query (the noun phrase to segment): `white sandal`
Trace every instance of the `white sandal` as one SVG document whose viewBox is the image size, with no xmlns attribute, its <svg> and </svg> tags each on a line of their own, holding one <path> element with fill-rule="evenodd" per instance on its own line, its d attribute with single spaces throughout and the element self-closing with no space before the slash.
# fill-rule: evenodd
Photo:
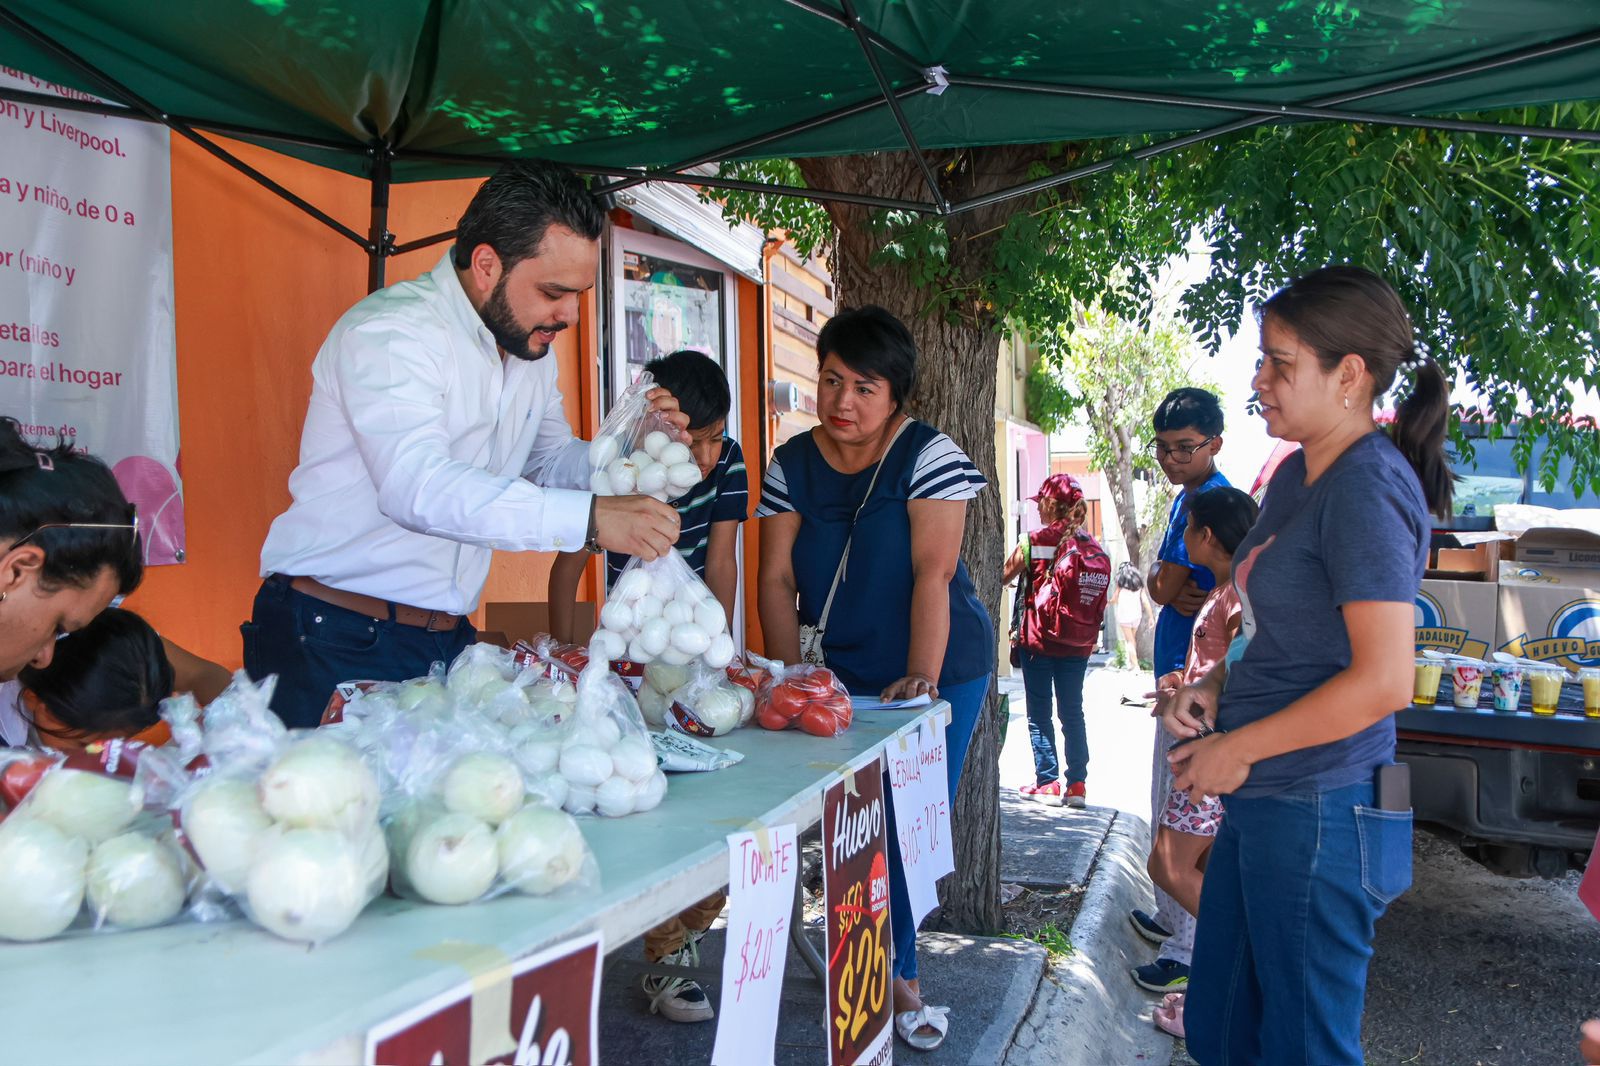
<svg viewBox="0 0 1600 1066">
<path fill-rule="evenodd" d="M 949 1008 L 924 1005 L 919 1010 L 898 1012 L 894 1017 L 895 1030 L 904 1042 L 913 1049 L 925 1052 L 934 1050 L 941 1046 L 945 1039 L 949 1028 L 948 1018 Z M 935 1035 L 921 1035 L 918 1031 L 925 1028 L 934 1029 Z"/>
</svg>

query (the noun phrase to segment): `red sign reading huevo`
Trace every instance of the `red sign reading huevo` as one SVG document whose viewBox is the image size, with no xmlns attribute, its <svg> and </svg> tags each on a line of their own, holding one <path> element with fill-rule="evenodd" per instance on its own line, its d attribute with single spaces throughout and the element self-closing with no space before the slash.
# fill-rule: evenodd
<svg viewBox="0 0 1600 1066">
<path fill-rule="evenodd" d="M 827 990 L 825 1021 L 829 1039 L 829 1063 L 841 1066 L 869 1063 L 878 1066 L 892 1061 L 892 995 L 890 973 L 889 887 L 886 853 L 886 811 L 881 757 L 834 784 L 824 794 L 822 828 L 824 891 L 826 904 Z"/>
</svg>

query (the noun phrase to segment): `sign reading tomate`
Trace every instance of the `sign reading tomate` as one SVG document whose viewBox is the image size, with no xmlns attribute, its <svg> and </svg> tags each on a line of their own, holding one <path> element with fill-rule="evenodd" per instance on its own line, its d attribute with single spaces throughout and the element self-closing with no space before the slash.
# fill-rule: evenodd
<svg viewBox="0 0 1600 1066">
<path fill-rule="evenodd" d="M 829 1039 L 829 1063 L 839 1066 L 892 1062 L 892 995 L 890 969 L 889 885 L 886 852 L 886 813 L 881 757 L 834 784 L 824 794 L 822 827 L 824 891 L 826 901 L 827 993 L 825 1021 Z"/>
<path fill-rule="evenodd" d="M 432 958 L 451 958 L 478 976 L 372 1029 L 367 1036 L 366 1061 L 370 1066 L 478 1066 L 482 1064 L 513 1064 L 517 1066 L 589 1066 L 598 1060 L 596 1039 L 601 951 L 601 936 L 596 932 L 528 957 L 492 966 L 493 950 L 449 942 L 428 953 Z"/>
</svg>

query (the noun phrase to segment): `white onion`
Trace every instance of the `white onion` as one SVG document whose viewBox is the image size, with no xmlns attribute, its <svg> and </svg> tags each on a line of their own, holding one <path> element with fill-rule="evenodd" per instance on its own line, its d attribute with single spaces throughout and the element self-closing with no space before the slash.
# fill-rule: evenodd
<svg viewBox="0 0 1600 1066">
<path fill-rule="evenodd" d="M 673 599 L 676 585 L 676 577 L 665 567 L 655 567 L 649 575 L 651 582 L 651 593 L 665 605 Z"/>
<path fill-rule="evenodd" d="M 590 466 L 596 468 L 604 468 L 620 455 L 621 445 L 615 436 L 609 435 L 592 441 L 589 448 Z"/>
<path fill-rule="evenodd" d="M 655 808 L 662 802 L 667 791 L 667 779 L 664 773 L 658 769 L 655 773 L 640 784 L 635 803 L 635 812 L 644 812 Z"/>
<path fill-rule="evenodd" d="M 610 496 L 617 495 L 605 470 L 601 469 L 593 472 L 590 479 L 590 491 L 599 496 Z"/>
<path fill-rule="evenodd" d="M 447 808 L 453 812 L 465 814 L 496 826 L 522 806 L 525 788 L 522 774 L 511 759 L 493 752 L 472 752 L 456 760 L 444 777 L 440 787 L 441 795 Z"/>
<path fill-rule="evenodd" d="M 402 710 L 411 710 L 426 702 L 430 703 L 441 700 L 446 696 L 446 690 L 444 686 L 432 681 L 410 681 L 401 686 L 395 696 L 397 707 Z"/>
<path fill-rule="evenodd" d="M 562 806 L 563 810 L 573 815 L 590 813 L 594 811 L 596 804 L 595 788 L 587 786 L 569 785 L 569 792 Z"/>
<path fill-rule="evenodd" d="M 450 671 L 447 683 L 450 693 L 458 699 L 469 701 L 474 701 L 480 691 L 491 682 L 504 680 L 500 668 L 494 663 L 482 658 L 478 658 L 470 661 L 462 662 Z"/>
<path fill-rule="evenodd" d="M 559 765 L 560 772 L 572 785 L 594 788 L 612 774 L 613 764 L 610 754 L 598 747 L 584 744 L 565 747 L 562 752 Z"/>
<path fill-rule="evenodd" d="M 57 767 L 47 771 L 26 798 L 25 810 L 28 815 L 45 821 L 67 835 L 79 837 L 93 845 L 117 835 L 131 823 L 141 810 L 143 790 L 126 781 L 94 773 Z"/>
<path fill-rule="evenodd" d="M 617 599 L 611 599 L 600 609 L 600 624 L 606 629 L 625 635 L 634 625 L 634 613 L 627 603 Z"/>
<path fill-rule="evenodd" d="M 693 453 L 688 446 L 678 441 L 669 441 L 656 458 L 663 464 L 669 467 L 676 465 L 693 462 Z"/>
<path fill-rule="evenodd" d="M 125 833 L 97 845 L 90 856 L 86 878 L 87 894 L 91 907 L 99 918 L 121 928 L 141 928 L 167 923 L 181 911 L 186 895 L 186 886 L 181 865 L 174 854 L 155 839 L 139 833 Z"/>
<path fill-rule="evenodd" d="M 647 738 L 637 735 L 630 735 L 621 738 L 610 752 L 615 774 L 635 782 L 643 781 L 654 772 L 658 764 L 653 746 Z"/>
<path fill-rule="evenodd" d="M 660 463 L 653 462 L 639 470 L 636 480 L 636 488 L 639 493 L 648 495 L 662 492 L 667 488 L 669 481 L 669 470 Z"/>
<path fill-rule="evenodd" d="M 688 656 L 698 656 L 706 652 L 710 645 L 711 637 L 707 630 L 694 622 L 685 622 L 671 628 L 671 646 Z"/>
<path fill-rule="evenodd" d="M 367 899 L 371 900 L 383 894 L 387 885 L 390 865 L 390 857 L 386 839 L 381 829 L 375 823 L 359 838 L 356 852 L 358 863 L 362 872 L 362 881 Z"/>
<path fill-rule="evenodd" d="M 670 643 L 671 627 L 663 618 L 655 617 L 644 622 L 637 639 L 642 649 L 648 656 L 647 661 L 661 654 Z"/>
<path fill-rule="evenodd" d="M 247 879 L 247 899 L 252 917 L 261 926 L 285 939 L 318 943 L 337 935 L 352 923 L 368 901 L 364 874 L 353 842 L 339 831 L 322 828 L 299 828 L 269 835 L 261 849 Z"/>
<path fill-rule="evenodd" d="M 726 615 L 720 602 L 713 599 L 703 599 L 694 609 L 694 622 L 711 635 L 721 634 L 727 630 L 728 622 Z"/>
<path fill-rule="evenodd" d="M 536 777 L 529 782 L 529 790 L 535 797 L 541 797 L 550 807 L 562 807 L 566 802 L 571 790 L 571 784 L 557 772 L 551 771 Z"/>
<path fill-rule="evenodd" d="M 548 728 L 551 723 L 558 721 L 568 713 L 569 703 L 557 697 L 539 698 L 529 701 L 527 717 L 538 727 Z"/>
<path fill-rule="evenodd" d="M 501 826 L 496 834 L 503 879 L 516 890 L 531 895 L 546 895 L 571 882 L 581 873 L 587 849 L 580 829 L 572 818 L 551 807 L 529 805 Z"/>
<path fill-rule="evenodd" d="M 648 725 L 658 728 L 665 727 L 666 713 L 672 702 L 671 697 L 646 684 L 638 692 L 637 699 L 642 715 Z"/>
<path fill-rule="evenodd" d="M 612 597 L 632 604 L 651 592 L 652 582 L 650 575 L 642 570 L 635 569 L 621 575 L 613 589 Z"/>
<path fill-rule="evenodd" d="M 589 646 L 590 658 L 607 663 L 623 658 L 627 649 L 627 640 L 619 634 L 607 629 L 599 629 L 592 635 Z"/>
<path fill-rule="evenodd" d="M 351 747 L 330 738 L 313 735 L 294 743 L 263 772 L 258 785 L 261 808 L 275 820 L 295 828 L 342 828 L 354 831 L 375 818 L 380 790 L 374 775 Z"/>
<path fill-rule="evenodd" d="M 644 680 L 646 686 L 662 694 L 671 694 L 688 682 L 691 672 L 686 666 L 669 664 L 661 662 L 654 662 L 645 667 Z"/>
<path fill-rule="evenodd" d="M 695 656 L 684 652 L 675 647 L 668 647 L 660 657 L 660 661 L 670 665 L 686 665 L 694 660 Z"/>
<path fill-rule="evenodd" d="M 731 637 L 726 631 L 715 635 L 711 640 L 707 650 L 704 654 L 704 659 L 707 666 L 718 670 L 723 669 L 732 662 L 735 652 L 735 648 Z"/>
<path fill-rule="evenodd" d="M 577 691 L 575 685 L 569 684 L 559 684 L 556 688 L 555 699 L 559 702 L 569 706 L 575 704 L 577 699 Z"/>
<path fill-rule="evenodd" d="M 223 891 L 232 894 L 242 890 L 264 834 L 273 823 L 262 809 L 253 783 L 244 779 L 214 776 L 202 781 L 183 807 L 181 824 L 205 871 Z"/>
<path fill-rule="evenodd" d="M 659 430 L 655 430 L 647 433 L 642 442 L 643 451 L 652 459 L 658 459 L 663 449 L 672 443 L 672 438 L 664 432 Z"/>
<path fill-rule="evenodd" d="M 15 814 L 0 823 L 0 938 L 18 941 L 43 940 L 63 932 L 78 914 L 84 895 L 88 847 L 83 840 L 64 833 L 48 822 Z"/>
<path fill-rule="evenodd" d="M 732 686 L 718 685 L 701 694 L 693 708 L 696 715 L 717 737 L 736 729 L 740 723 L 741 706 L 738 697 L 728 689 Z"/>
<path fill-rule="evenodd" d="M 428 820 L 411 837 L 404 859 L 409 884 L 415 893 L 430 902 L 449 905 L 466 903 L 478 899 L 491 887 L 498 872 L 498 851 L 493 833 L 485 822 L 468 814 L 450 813 Z"/>
<path fill-rule="evenodd" d="M 543 774 L 557 769 L 560 757 L 560 745 L 554 741 L 534 738 L 527 738 L 518 743 L 516 750 L 519 764 L 528 774 Z"/>
<path fill-rule="evenodd" d="M 693 605 L 685 603 L 679 600 L 674 599 L 664 604 L 662 618 L 672 627 L 692 622 L 693 618 Z"/>
<path fill-rule="evenodd" d="M 667 471 L 667 481 L 669 488 L 681 491 L 691 488 L 702 480 L 700 469 L 697 464 L 691 461 L 677 464 L 669 467 Z"/>
<path fill-rule="evenodd" d="M 740 703 L 740 726 L 747 725 L 753 717 L 756 705 L 756 698 L 754 693 L 742 685 L 733 685 L 732 687 Z"/>
<path fill-rule="evenodd" d="M 613 775 L 596 788 L 596 813 L 605 817 L 620 817 L 628 815 L 634 811 L 639 786 L 634 782 L 619 775 Z"/>
</svg>

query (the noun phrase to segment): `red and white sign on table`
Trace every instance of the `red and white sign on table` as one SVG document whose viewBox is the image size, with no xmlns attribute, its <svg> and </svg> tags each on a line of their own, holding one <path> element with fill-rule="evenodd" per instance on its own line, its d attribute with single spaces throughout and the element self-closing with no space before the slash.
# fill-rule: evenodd
<svg viewBox="0 0 1600 1066">
<path fill-rule="evenodd" d="M 506 1066 L 591 1066 L 598 1062 L 597 1029 L 602 949 L 600 933 L 593 933 L 512 962 L 488 947 L 448 941 L 428 952 L 429 956 L 458 963 L 474 975 L 470 980 L 369 1031 L 366 1049 L 367 1066 Z"/>
<path fill-rule="evenodd" d="M 827 977 L 825 1025 L 829 1041 L 829 1062 L 832 1066 L 883 1065 L 893 1061 L 892 996 L 890 973 L 889 881 L 885 846 L 887 825 L 882 756 L 830 786 L 823 797 L 822 840 L 826 921 Z"/>
<path fill-rule="evenodd" d="M 787 955 L 789 927 L 798 867 L 797 833 L 794 825 L 729 834 L 729 910 L 716 1038 L 711 1061 L 716 1066 L 757 1066 L 772 1063 Z"/>
<path fill-rule="evenodd" d="M 913 921 L 918 922 L 937 906 L 936 881 L 954 870 L 948 779 L 949 756 L 944 723 L 936 717 L 928 719 L 919 731 L 888 742 L 886 749 L 899 849 L 905 874 Z"/>
</svg>

